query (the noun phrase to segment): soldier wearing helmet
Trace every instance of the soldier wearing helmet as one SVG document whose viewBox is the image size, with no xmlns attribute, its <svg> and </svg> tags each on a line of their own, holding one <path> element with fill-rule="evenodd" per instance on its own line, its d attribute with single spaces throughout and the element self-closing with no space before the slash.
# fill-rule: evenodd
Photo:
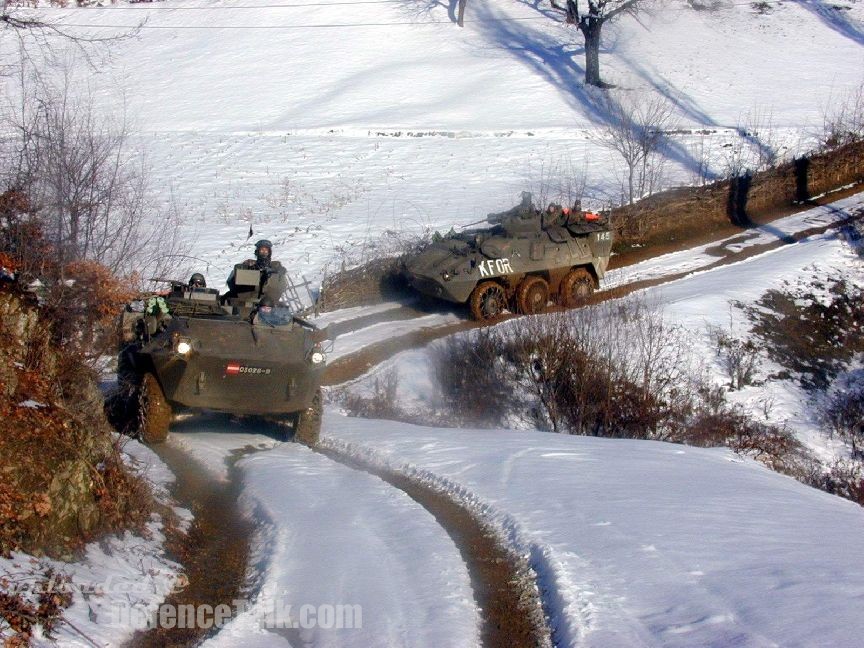
<svg viewBox="0 0 864 648">
<path fill-rule="evenodd" d="M 188 288 L 193 290 L 197 289 L 206 288 L 206 281 L 204 275 L 197 272 L 192 274 L 189 280 L 188 284 Z"/>
<path fill-rule="evenodd" d="M 271 266 L 272 244 L 269 240 L 263 239 L 256 242 L 255 247 L 255 257 L 254 265 L 259 269 L 264 269 Z M 249 263 L 253 260 L 249 260 L 245 263 Z"/>
<path fill-rule="evenodd" d="M 278 326 L 286 324 L 291 320 L 290 316 L 286 316 L 287 310 L 283 307 L 277 306 L 273 299 L 264 294 L 260 299 L 250 315 L 250 320 L 253 325 L 261 325 Z"/>
<path fill-rule="evenodd" d="M 225 294 L 225 299 L 240 297 L 256 300 L 265 295 L 271 299 L 274 303 L 278 302 L 287 287 L 287 278 L 286 271 L 280 262 L 272 260 L 272 244 L 269 240 L 263 239 L 256 242 L 255 247 L 255 259 L 249 259 L 235 266 L 227 280 L 229 291 Z M 236 271 L 241 270 L 257 270 L 260 274 L 260 280 L 257 290 L 237 286 L 235 280 Z"/>
</svg>

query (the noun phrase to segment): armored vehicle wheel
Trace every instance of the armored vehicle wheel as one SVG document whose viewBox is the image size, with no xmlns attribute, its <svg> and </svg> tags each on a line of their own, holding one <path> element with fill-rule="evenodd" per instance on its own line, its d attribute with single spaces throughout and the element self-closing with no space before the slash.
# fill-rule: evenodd
<svg viewBox="0 0 864 648">
<path fill-rule="evenodd" d="M 582 304 L 586 298 L 590 296 L 594 288 L 594 282 L 589 272 L 583 268 L 578 268 L 571 271 L 565 276 L 561 282 L 559 292 L 559 299 L 562 306 L 569 307 L 573 307 Z"/>
<path fill-rule="evenodd" d="M 487 281 L 479 284 L 472 292 L 469 300 L 471 313 L 474 319 L 481 321 L 493 319 L 499 316 L 503 311 L 505 307 L 506 301 L 504 290 L 502 286 L 492 281 Z"/>
<path fill-rule="evenodd" d="M 516 304 L 519 311 L 524 314 L 534 314 L 543 312 L 545 310 L 549 300 L 549 287 L 547 282 L 542 277 L 536 276 L 527 276 L 518 287 L 516 295 Z"/>
<path fill-rule="evenodd" d="M 166 440 L 171 419 L 172 411 L 156 378 L 152 373 L 146 373 L 143 377 L 139 393 L 139 428 L 141 440 L 145 443 L 150 444 L 160 443 Z"/>
<path fill-rule="evenodd" d="M 294 440 L 309 447 L 313 447 L 319 442 L 322 414 L 322 405 L 321 392 L 319 388 L 314 397 L 312 405 L 308 408 L 296 414 L 294 429 Z"/>
</svg>

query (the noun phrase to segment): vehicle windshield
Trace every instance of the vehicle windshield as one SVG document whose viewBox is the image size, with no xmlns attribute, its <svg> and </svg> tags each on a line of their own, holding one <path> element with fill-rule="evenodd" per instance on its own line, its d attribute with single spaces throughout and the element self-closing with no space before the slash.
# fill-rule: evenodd
<svg viewBox="0 0 864 648">
<path fill-rule="evenodd" d="M 283 306 L 265 307 L 257 308 L 257 317 L 260 322 L 275 326 L 280 326 L 290 324 L 293 319 L 293 312 L 287 307 Z"/>
</svg>

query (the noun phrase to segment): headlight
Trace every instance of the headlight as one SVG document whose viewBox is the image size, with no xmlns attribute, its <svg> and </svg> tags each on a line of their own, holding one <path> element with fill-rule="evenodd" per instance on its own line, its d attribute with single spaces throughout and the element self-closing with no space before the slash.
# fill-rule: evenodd
<svg viewBox="0 0 864 648">
<path fill-rule="evenodd" d="M 190 342 L 186 340 L 180 340 L 176 346 L 176 352 L 181 355 L 186 355 L 192 350 L 192 346 Z"/>
<path fill-rule="evenodd" d="M 442 273 L 442 277 L 445 281 L 449 281 L 451 278 L 451 274 L 447 271 L 446 271 Z"/>
<path fill-rule="evenodd" d="M 320 351 L 314 351 L 311 355 L 310 359 L 313 364 L 319 364 L 325 361 L 325 354 Z"/>
</svg>

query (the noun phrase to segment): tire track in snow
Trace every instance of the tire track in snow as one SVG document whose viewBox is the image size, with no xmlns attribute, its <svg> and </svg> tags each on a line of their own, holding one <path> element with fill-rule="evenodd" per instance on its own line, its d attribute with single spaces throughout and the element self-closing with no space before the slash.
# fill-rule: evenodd
<svg viewBox="0 0 864 648">
<path fill-rule="evenodd" d="M 185 450 L 169 443 L 159 445 L 154 448 L 159 456 L 169 467 L 176 479 L 172 489 L 172 496 L 194 514 L 191 528 L 172 548 L 187 580 L 187 586 L 171 595 L 162 603 L 175 606 L 208 604 L 214 608 L 220 604 L 232 605 L 233 601 L 241 597 L 248 585 L 247 575 L 254 524 L 240 513 L 237 502 L 240 486 L 233 464 L 245 453 L 235 454 L 229 463 L 229 483 L 224 483 L 217 480 Z M 127 644 L 130 648 L 145 648 L 167 646 L 196 646 L 216 631 L 194 624 L 186 629 L 178 624 L 173 627 L 159 625 L 147 631 L 138 631 Z"/>
<path fill-rule="evenodd" d="M 488 527 L 485 521 L 445 491 L 436 489 L 399 471 L 343 451 L 336 445 L 324 441 L 315 450 L 321 454 L 349 468 L 362 471 L 379 478 L 391 486 L 405 493 L 429 512 L 453 540 L 467 567 L 482 621 L 481 635 L 482 645 L 488 648 L 546 648 L 552 645 L 551 636 L 533 572 L 524 556 L 502 543 L 498 535 Z"/>
</svg>

